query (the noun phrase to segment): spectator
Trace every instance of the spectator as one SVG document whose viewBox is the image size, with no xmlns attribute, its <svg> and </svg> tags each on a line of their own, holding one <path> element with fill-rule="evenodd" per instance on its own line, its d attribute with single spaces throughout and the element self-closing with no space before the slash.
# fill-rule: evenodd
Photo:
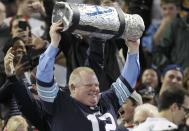
<svg viewBox="0 0 189 131">
<path fill-rule="evenodd" d="M 15 112 L 16 108 L 17 110 L 17 104 L 21 105 L 19 109 L 20 109 L 24 116 L 35 126 L 41 131 L 50 131 L 49 128 L 48 124 L 46 123 L 45 122 L 41 116 L 38 109 L 40 109 L 40 104 L 33 94 L 29 90 L 29 89 L 28 85 L 24 83 L 22 79 L 20 79 L 20 75 L 21 77 L 25 71 L 26 67 L 24 63 L 20 63 L 20 60 L 14 60 L 16 56 L 14 56 L 16 50 L 15 49 L 13 50 L 14 47 L 11 47 L 7 52 L 7 53 L 4 59 L 5 63 L 5 70 L 7 77 L 6 81 L 2 87 L 3 90 L 0 90 L 0 100 L 4 99 L 8 101 L 10 101 L 10 98 L 12 98 L 16 104 L 16 106 L 11 103 L 8 105 L 8 109 L 12 109 L 12 114 L 8 113 L 8 118 L 13 115 L 18 115 L 19 112 Z M 17 50 L 19 50 L 20 54 L 24 53 L 22 48 L 25 46 L 20 46 L 19 48 L 19 45 L 23 45 L 23 42 L 20 40 L 19 39 L 15 45 L 17 44 Z M 31 80 L 32 82 L 34 81 L 32 80 Z M 14 95 L 14 97 L 13 97 L 12 96 Z M 25 105 L 27 106 L 22 106 Z"/>
<path fill-rule="evenodd" d="M 156 93 L 159 92 L 160 80 L 159 75 L 156 69 L 152 68 L 147 68 L 147 70 L 146 68 L 142 74 L 141 79 L 141 84 L 140 84 L 138 89 L 137 90 L 141 95 L 143 99 L 143 102 L 146 103 L 153 103 L 153 99 Z"/>
<path fill-rule="evenodd" d="M 167 26 L 170 24 L 174 17 L 175 17 L 179 14 L 180 6 L 180 0 L 161 0 L 160 5 L 161 3 L 162 19 L 160 22 L 155 22 L 151 23 L 149 27 L 145 33 L 143 38 L 142 39 L 142 43 L 143 49 L 146 54 L 146 56 L 150 64 L 152 64 L 153 63 L 152 56 L 155 47 L 153 46 L 157 46 L 159 43 L 162 37 L 164 32 L 165 32 Z"/>
<path fill-rule="evenodd" d="M 145 122 L 141 124 L 136 128 L 132 131 L 152 131 L 159 130 L 157 131 L 173 130 L 178 129 L 178 126 L 185 123 L 185 119 L 186 115 L 188 112 L 189 103 L 188 98 L 189 96 L 183 88 L 173 87 L 164 91 L 160 97 L 158 105 L 159 113 L 160 117 L 151 117 L 147 118 Z"/>
<path fill-rule="evenodd" d="M 161 67 L 166 65 L 167 64 L 173 64 L 171 63 L 182 65 L 182 66 L 184 69 L 189 66 L 189 60 L 188 62 L 189 52 L 188 54 L 189 46 L 188 47 L 189 39 L 189 25 L 188 27 L 189 21 L 188 22 L 189 17 L 189 13 L 187 16 L 183 17 L 176 17 L 166 29 L 162 37 L 162 39 L 156 48 L 156 50 L 153 56 L 153 59 L 154 63 L 157 67 Z"/>
<path fill-rule="evenodd" d="M 134 126 L 133 119 L 134 111 L 137 106 L 142 104 L 142 98 L 135 90 L 130 97 L 125 101 L 119 110 L 120 119 L 117 120 L 119 121 L 120 120 L 121 123 L 120 123 L 119 127 L 124 127 L 128 129 L 128 130 L 132 130 L 132 129 Z"/>
<path fill-rule="evenodd" d="M 161 95 L 166 89 L 176 86 L 176 87 L 180 87 L 182 86 L 183 78 L 183 70 L 180 66 L 175 64 L 170 64 L 172 65 L 167 65 L 164 69 L 162 73 L 161 81 L 162 83 L 161 87 L 160 92 L 159 94 Z"/>
</svg>

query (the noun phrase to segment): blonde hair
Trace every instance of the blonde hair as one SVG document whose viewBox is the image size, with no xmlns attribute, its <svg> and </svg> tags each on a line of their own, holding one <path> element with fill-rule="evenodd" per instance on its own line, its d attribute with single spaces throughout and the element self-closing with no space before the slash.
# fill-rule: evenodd
<svg viewBox="0 0 189 131">
<path fill-rule="evenodd" d="M 21 117 L 23 116 L 18 115 L 16 116 L 14 116 L 10 117 L 7 123 L 6 127 L 7 131 L 17 131 L 18 128 L 24 128 L 24 131 L 28 131 L 27 127 L 28 129 L 28 125 L 25 119 L 26 118 Z"/>
<path fill-rule="evenodd" d="M 148 117 L 155 117 L 159 116 L 158 109 L 157 107 L 151 104 L 147 103 L 140 105 L 135 108 L 135 113 L 134 118 L 136 114 L 136 113 L 145 114 L 147 118 Z"/>
<path fill-rule="evenodd" d="M 95 74 L 94 70 L 90 69 L 92 68 L 86 67 L 79 67 L 75 69 L 74 69 L 71 74 L 69 78 L 69 80 L 68 84 L 70 88 L 73 83 L 74 85 L 80 82 L 82 76 L 80 75 L 83 73 L 88 73 Z"/>
</svg>

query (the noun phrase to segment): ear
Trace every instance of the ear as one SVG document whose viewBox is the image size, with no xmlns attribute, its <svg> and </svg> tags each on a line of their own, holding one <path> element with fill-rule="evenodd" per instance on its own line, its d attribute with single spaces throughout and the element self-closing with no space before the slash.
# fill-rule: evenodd
<svg viewBox="0 0 189 131">
<path fill-rule="evenodd" d="M 71 92 L 75 91 L 75 85 L 73 84 L 71 84 L 70 87 L 69 87 Z"/>
<path fill-rule="evenodd" d="M 174 103 L 170 106 L 170 110 L 173 112 L 176 112 L 174 111 L 178 110 L 179 107 L 178 106 L 176 103 Z"/>
</svg>

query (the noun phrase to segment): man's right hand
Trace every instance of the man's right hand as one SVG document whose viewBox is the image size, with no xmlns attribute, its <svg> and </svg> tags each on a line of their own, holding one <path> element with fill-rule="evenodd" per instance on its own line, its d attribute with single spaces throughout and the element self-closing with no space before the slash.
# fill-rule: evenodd
<svg viewBox="0 0 189 131">
<path fill-rule="evenodd" d="M 55 23 L 52 23 L 50 30 L 51 44 L 53 47 L 57 48 L 61 39 L 61 35 L 60 32 L 63 28 L 63 23 L 60 21 L 59 21 Z"/>
</svg>

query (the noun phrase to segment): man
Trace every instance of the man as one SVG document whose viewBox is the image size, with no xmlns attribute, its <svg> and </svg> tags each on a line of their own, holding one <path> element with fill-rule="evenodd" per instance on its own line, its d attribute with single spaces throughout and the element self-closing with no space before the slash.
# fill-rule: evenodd
<svg viewBox="0 0 189 131">
<path fill-rule="evenodd" d="M 108 91 L 100 93 L 98 80 L 93 70 L 87 67 L 81 67 L 77 68 L 71 73 L 69 81 L 69 87 L 71 94 L 70 96 L 59 89 L 53 77 L 53 67 L 59 44 L 61 37 L 58 31 L 64 27 L 61 27 L 62 23 L 58 22 L 52 24 L 50 32 L 51 39 L 51 43 L 47 50 L 42 54 L 40 58 L 40 62 L 37 69 L 37 88 L 39 96 L 43 103 L 43 112 L 46 118 L 47 116 L 47 121 L 50 125 L 51 130 L 56 131 L 77 131 L 104 131 L 111 130 L 116 131 L 117 129 L 116 116 L 117 118 L 117 112 L 119 108 L 130 95 L 132 92 L 136 82 L 140 69 L 138 57 L 139 41 L 135 40 L 127 40 L 128 50 L 127 62 L 124 67 L 123 71 L 117 81 L 113 83 L 111 88 Z"/>
<path fill-rule="evenodd" d="M 163 65 L 169 64 L 173 63 L 181 65 L 184 69 L 189 66 L 189 62 L 188 59 L 189 55 L 188 51 L 189 49 L 188 45 L 189 41 L 189 25 L 188 27 L 189 21 L 188 22 L 189 18 L 188 8 L 187 11 L 187 16 L 182 17 L 178 17 L 174 18 L 170 24 L 165 30 L 165 31 L 160 42 L 157 46 L 156 48 L 156 52 L 153 54 L 154 60 L 154 64 L 160 67 Z"/>
<path fill-rule="evenodd" d="M 167 65 L 163 70 L 161 76 L 161 82 L 162 84 L 159 90 L 157 87 L 157 91 L 156 94 L 154 98 L 154 104 L 157 105 L 159 97 L 159 95 L 160 95 L 166 90 L 173 87 L 180 87 L 182 86 L 183 76 L 183 71 L 181 67 L 179 65 L 175 64 L 169 64 L 171 65 Z"/>
<path fill-rule="evenodd" d="M 160 95 L 167 89 L 172 87 L 175 86 L 177 87 L 182 86 L 183 78 L 183 72 L 182 68 L 178 65 L 174 64 L 169 64 L 171 65 L 167 65 L 163 70 L 161 79 L 162 85 L 160 91 Z"/>
<path fill-rule="evenodd" d="M 119 112 L 120 118 L 118 119 L 118 123 L 120 120 L 120 124 L 119 127 L 123 127 L 122 126 L 128 129 L 128 130 L 132 130 L 133 126 L 134 126 L 133 119 L 134 111 L 137 106 L 142 104 L 143 103 L 142 98 L 135 90 L 130 97 L 124 102 L 118 112 Z"/>
<path fill-rule="evenodd" d="M 185 123 L 185 118 L 188 112 L 189 106 L 189 102 L 188 100 L 189 96 L 183 88 L 173 87 L 172 87 L 163 92 L 161 96 L 160 97 L 158 105 L 160 117 L 152 117 L 147 118 L 145 122 L 141 124 L 136 128 L 132 131 L 162 131 L 173 130 L 178 129 L 178 126 Z"/>
</svg>

